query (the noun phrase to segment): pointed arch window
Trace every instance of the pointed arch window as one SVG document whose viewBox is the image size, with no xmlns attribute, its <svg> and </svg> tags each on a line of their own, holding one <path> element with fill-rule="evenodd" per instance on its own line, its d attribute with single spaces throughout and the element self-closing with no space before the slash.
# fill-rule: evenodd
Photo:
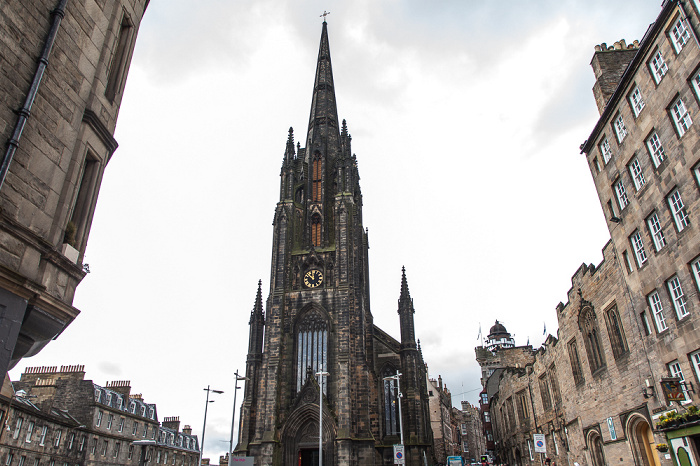
<svg viewBox="0 0 700 466">
<path fill-rule="evenodd" d="M 391 367 L 387 367 L 382 374 L 384 387 L 384 411 L 385 433 L 387 435 L 397 435 L 399 432 L 398 427 L 399 423 L 398 414 L 398 406 L 397 387 L 395 379 L 387 379 L 385 378 L 395 376 L 397 371 Z"/>
<path fill-rule="evenodd" d="M 321 244 L 321 217 L 317 214 L 313 214 L 311 221 L 311 229 L 312 243 L 315 247 L 319 247 Z"/>
<path fill-rule="evenodd" d="M 605 361 L 600 340 L 600 334 L 595 313 L 591 307 L 585 307 L 579 318 L 579 326 L 583 335 L 589 362 L 591 368 L 591 372 L 595 372 L 599 369 L 605 366 Z"/>
<path fill-rule="evenodd" d="M 322 171 L 322 165 L 320 155 L 317 154 L 313 160 L 312 175 L 312 200 L 315 202 L 321 202 L 321 193 Z"/>
<path fill-rule="evenodd" d="M 298 327 L 297 334 L 297 366 L 296 368 L 297 392 L 300 391 L 306 379 L 308 371 L 314 374 L 327 369 L 328 337 L 328 326 L 325 320 L 318 312 L 312 312 L 304 316 Z M 327 392 L 327 382 L 323 388 L 324 395 Z"/>
<path fill-rule="evenodd" d="M 606 321 L 614 358 L 617 359 L 628 352 L 628 348 L 622 324 L 617 307 L 618 306 L 614 306 L 606 312 Z"/>
</svg>

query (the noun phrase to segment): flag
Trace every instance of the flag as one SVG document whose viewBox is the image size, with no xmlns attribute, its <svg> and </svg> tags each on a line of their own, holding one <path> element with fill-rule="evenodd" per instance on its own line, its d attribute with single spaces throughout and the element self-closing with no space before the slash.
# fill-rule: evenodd
<svg viewBox="0 0 700 466">
<path fill-rule="evenodd" d="M 528 337 L 526 346 L 529 346 L 529 337 Z"/>
<path fill-rule="evenodd" d="M 545 321 L 544 326 L 543 335 L 546 335 L 546 323 Z"/>
<path fill-rule="evenodd" d="M 480 339 L 482 335 L 481 325 L 479 322 L 479 331 L 477 337 L 477 342 Z"/>
</svg>

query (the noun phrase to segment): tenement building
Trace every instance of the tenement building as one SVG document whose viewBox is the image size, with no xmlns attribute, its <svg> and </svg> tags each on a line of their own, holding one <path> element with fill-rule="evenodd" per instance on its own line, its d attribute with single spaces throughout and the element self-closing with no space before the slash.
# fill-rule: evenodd
<svg viewBox="0 0 700 466">
<path fill-rule="evenodd" d="M 188 425 L 180 430 L 179 417 L 166 417 L 161 425 L 158 421 L 156 405 L 144 401 L 140 394 L 132 394 L 129 381 L 114 381 L 101 386 L 85 378 L 84 366 L 62 366 L 58 371 L 56 367 L 27 368 L 19 381 L 7 385 L 0 396 L 0 460 L 5 466 L 106 465 L 142 465 L 146 462 L 153 465 L 197 466 L 199 459 L 199 443 Z M 17 391 L 7 390 L 13 384 Z"/>
<path fill-rule="evenodd" d="M 72 306 L 75 289 L 89 269 L 83 259 L 101 182 L 106 166 L 118 145 L 113 135 L 136 37 L 148 0 L 95 1 L 91 0 L 6 0 L 0 3 L 0 68 L 13 71 L 0 74 L 0 135 L 2 155 L 0 171 L 0 370 L 2 378 L 23 357 L 35 354 L 62 331 L 80 312 Z"/>
<path fill-rule="evenodd" d="M 446 457 L 455 455 L 455 442 L 453 438 L 454 430 L 452 426 L 452 400 L 451 393 L 443 383 L 442 377 L 439 375 L 437 380 L 433 378 L 428 378 L 428 390 L 429 398 L 430 418 L 433 435 L 435 458 L 440 463 L 446 463 Z"/>
<path fill-rule="evenodd" d="M 461 407 L 460 426 L 462 449 L 462 455 L 466 464 L 477 461 L 486 451 L 485 437 L 483 434 L 483 425 L 480 408 L 472 405 L 467 401 L 461 401 Z"/>
<path fill-rule="evenodd" d="M 574 274 L 567 302 L 556 306 L 559 329 L 556 337 L 550 335 L 543 346 L 535 351 L 530 364 L 504 364 L 488 378 L 483 395 L 491 416 L 496 452 L 501 460 L 521 464 L 539 463 L 548 457 L 560 464 L 602 465 L 616 463 L 643 465 L 699 464 L 700 424 L 696 411 L 700 381 L 700 218 L 700 139 L 694 115 L 700 114 L 700 79 L 699 4 L 695 1 L 667 0 L 642 40 L 628 45 L 624 41 L 596 46 L 592 64 L 596 80 L 593 92 L 601 116 L 581 148 L 589 166 L 612 239 L 603 249 L 603 261 L 597 265 L 584 265 Z M 477 347 L 477 360 L 484 353 Z"/>
<path fill-rule="evenodd" d="M 398 306 L 400 342 L 374 325 L 370 305 L 368 253 L 368 235 L 362 223 L 362 197 L 356 156 L 351 152 L 351 139 L 345 120 L 339 125 L 326 21 L 323 22 L 308 128 L 302 149 L 290 128 L 282 162 L 279 201 L 274 213 L 271 281 L 264 313 L 260 283 L 250 319 L 250 336 L 237 453 L 255 457 L 255 465 L 309 465 L 318 463 L 320 428 L 324 465 L 393 464 L 393 446 L 404 439 L 406 464 L 419 465 L 433 462 L 426 369 L 414 328 L 414 308 L 404 271 L 401 278 Z M 319 416 L 319 398 L 323 412 Z"/>
</svg>

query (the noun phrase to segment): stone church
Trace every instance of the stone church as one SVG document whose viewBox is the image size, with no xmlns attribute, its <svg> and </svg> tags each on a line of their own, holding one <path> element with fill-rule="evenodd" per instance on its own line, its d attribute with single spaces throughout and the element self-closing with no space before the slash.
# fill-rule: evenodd
<svg viewBox="0 0 700 466">
<path fill-rule="evenodd" d="M 280 198 L 275 209 L 270 289 L 264 312 L 260 282 L 250 320 L 250 336 L 237 453 L 255 457 L 255 465 L 316 465 L 319 459 L 319 398 L 322 392 L 322 458 L 325 465 L 368 465 L 393 464 L 393 445 L 404 439 L 406 464 L 415 465 L 432 464 L 433 456 L 425 366 L 415 334 L 413 304 L 403 269 L 398 306 L 401 342 L 375 326 L 370 308 L 368 252 L 368 236 L 362 222 L 362 201 L 356 157 L 351 150 L 351 139 L 345 120 L 339 125 L 326 21 L 323 22 L 308 129 L 303 149 L 290 128 L 281 169 Z M 399 373 L 400 398 L 396 379 L 386 379 Z"/>
</svg>

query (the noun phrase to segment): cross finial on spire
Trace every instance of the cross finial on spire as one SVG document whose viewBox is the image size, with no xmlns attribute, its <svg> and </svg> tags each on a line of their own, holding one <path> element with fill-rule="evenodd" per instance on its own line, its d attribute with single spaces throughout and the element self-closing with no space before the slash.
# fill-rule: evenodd
<svg viewBox="0 0 700 466">
<path fill-rule="evenodd" d="M 326 12 L 324 9 L 324 13 L 319 17 L 323 17 L 323 21 L 325 24 L 326 20 L 326 16 L 330 14 L 330 12 Z"/>
</svg>

